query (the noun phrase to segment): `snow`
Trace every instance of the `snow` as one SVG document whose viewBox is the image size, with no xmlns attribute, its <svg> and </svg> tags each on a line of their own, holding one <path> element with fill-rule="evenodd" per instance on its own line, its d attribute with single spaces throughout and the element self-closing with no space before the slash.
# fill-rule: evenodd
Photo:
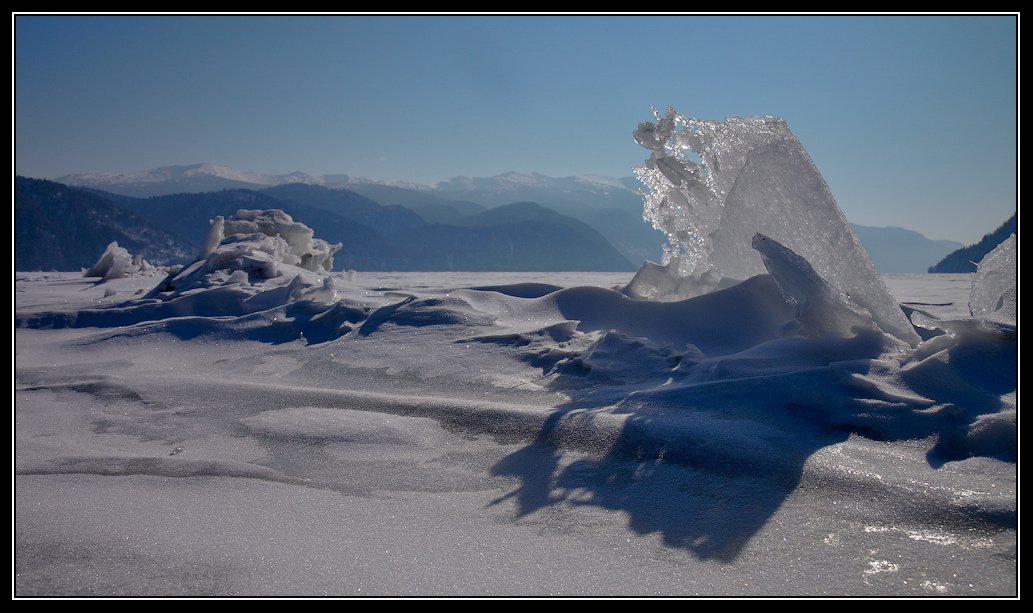
<svg viewBox="0 0 1033 613">
<path fill-rule="evenodd" d="M 1004 333 L 944 334 L 904 353 L 877 332 L 810 338 L 796 333 L 797 310 L 768 275 L 681 303 L 632 300 L 615 291 L 628 277 L 612 274 L 357 273 L 329 275 L 335 301 L 296 300 L 251 314 L 165 316 L 128 325 L 114 313 L 154 279 L 131 277 L 107 282 L 115 297 L 75 275 L 19 274 L 16 284 L 16 594 L 21 595 L 287 595 L 611 594 L 616 595 L 1014 595 L 1016 589 L 1015 342 Z M 972 276 L 896 275 L 892 284 L 903 298 L 964 305 Z M 93 312 L 101 325 L 52 328 L 56 312 Z M 302 304 L 346 326 L 316 341 L 314 317 Z"/>
<path fill-rule="evenodd" d="M 763 263 L 751 246 L 753 235 L 762 232 L 805 259 L 824 281 L 870 313 L 879 328 L 914 346 L 919 339 L 891 296 L 805 149 L 783 120 L 769 117 L 727 117 L 723 122 L 685 118 L 669 107 L 665 116 L 656 115 L 656 122 L 643 122 L 635 132 L 635 140 L 650 152 L 646 165 L 635 172 L 646 187 L 644 216 L 667 235 L 663 275 L 677 278 L 662 283 L 670 293 L 642 290 L 651 283 L 643 278 L 635 279 L 627 291 L 657 299 L 683 299 L 720 287 L 722 279 L 742 280 L 765 271 Z M 643 275 L 655 280 L 659 271 L 655 265 L 643 267 Z M 698 157 L 698 164 L 685 150 Z"/>
<path fill-rule="evenodd" d="M 215 218 L 197 261 L 161 280 L 116 275 L 101 286 L 76 274 L 22 274 L 15 278 L 15 595 L 706 595 L 1011 596 L 1017 595 L 1017 338 L 1014 240 L 990 254 L 972 275 L 875 275 L 810 160 L 783 122 L 765 117 L 689 123 L 672 113 L 638 129 L 636 138 L 653 152 L 643 175 L 654 185 L 647 207 L 673 240 L 668 263 L 646 263 L 633 280 L 614 274 L 331 273 L 334 246 L 280 210 L 240 211 L 231 219 Z M 698 151 L 702 165 L 669 151 L 672 140 Z M 690 197 L 714 204 L 716 210 L 684 208 Z M 783 219 L 760 210 L 766 198 Z M 113 244 L 110 263 L 126 261 Z"/>
</svg>

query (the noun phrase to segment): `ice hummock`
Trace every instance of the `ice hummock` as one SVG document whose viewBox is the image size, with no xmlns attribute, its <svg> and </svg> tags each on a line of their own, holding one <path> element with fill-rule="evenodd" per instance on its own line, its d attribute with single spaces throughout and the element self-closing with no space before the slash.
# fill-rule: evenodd
<svg viewBox="0 0 1033 613">
<path fill-rule="evenodd" d="M 327 304 L 334 303 L 335 291 L 329 274 L 333 263 L 333 255 L 343 246 L 315 238 L 312 229 L 279 209 L 257 210 L 240 209 L 229 220 L 219 216 L 214 219 L 197 261 L 177 272 L 170 275 L 143 298 L 170 302 L 187 298 L 195 308 L 202 307 L 206 314 L 213 310 L 222 315 L 243 315 L 284 305 L 297 300 L 318 301 Z M 199 292 L 210 294 L 210 301 L 199 297 Z"/>
<path fill-rule="evenodd" d="M 970 312 L 974 318 L 980 318 L 1008 325 L 1015 326 L 1017 321 L 1017 236 L 1013 234 L 979 261 L 974 278 L 969 303 Z"/>
<path fill-rule="evenodd" d="M 153 275 L 158 271 L 155 267 L 142 258 L 140 254 L 134 256 L 130 254 L 128 250 L 118 245 L 117 241 L 111 241 L 95 264 L 83 273 L 83 277 L 99 277 L 104 281 L 126 277 L 137 274 Z"/>
<path fill-rule="evenodd" d="M 242 210 L 228 220 L 220 216 L 213 219 L 197 261 L 168 278 L 147 296 L 154 297 L 172 292 L 175 296 L 194 289 L 233 284 L 248 286 L 277 278 L 297 279 L 296 285 L 312 286 L 323 285 L 323 279 L 331 270 L 335 253 L 343 246 L 339 243 L 332 245 L 321 239 L 314 238 L 313 230 L 281 210 Z"/>
<path fill-rule="evenodd" d="M 333 255 L 341 248 L 341 244 L 332 245 L 321 239 L 315 239 L 313 230 L 304 224 L 293 220 L 289 214 L 279 209 L 259 210 L 240 209 L 227 221 L 221 215 L 213 219 L 209 233 L 204 241 L 198 260 L 208 258 L 231 237 L 240 236 L 227 242 L 242 244 L 249 254 L 264 253 L 270 256 L 273 261 L 298 267 L 313 272 L 328 272 L 332 269 Z M 240 254 L 243 249 L 236 247 L 224 250 L 219 260 L 225 259 L 225 253 Z"/>
<path fill-rule="evenodd" d="M 685 118 L 670 107 L 664 116 L 655 111 L 656 122 L 642 122 L 634 133 L 635 141 L 650 151 L 645 166 L 634 171 L 646 187 L 644 217 L 668 236 L 661 265 L 646 263 L 626 289 L 631 296 L 662 300 L 682 300 L 767 271 L 759 253 L 752 248 L 754 234 L 767 235 L 805 260 L 823 281 L 869 313 L 881 330 L 913 345 L 920 340 L 875 269 L 867 253 L 854 234 L 819 171 L 784 120 L 770 117 L 729 117 L 722 121 Z"/>
<path fill-rule="evenodd" d="M 338 300 L 337 287 L 331 275 L 333 256 L 342 246 L 313 237 L 313 230 L 281 210 L 240 210 L 230 219 L 215 217 L 197 261 L 172 271 L 148 292 L 136 299 L 75 311 L 37 313 L 23 321 L 23 325 L 51 327 L 122 327 L 140 324 L 131 334 L 173 330 L 190 337 L 206 334 L 238 338 L 259 338 L 284 342 L 302 338 L 309 343 L 319 343 L 339 337 L 352 329 L 351 324 L 365 317 L 363 304 L 345 305 Z M 90 273 L 124 276 L 127 264 L 134 265 L 127 252 L 113 243 Z"/>
</svg>

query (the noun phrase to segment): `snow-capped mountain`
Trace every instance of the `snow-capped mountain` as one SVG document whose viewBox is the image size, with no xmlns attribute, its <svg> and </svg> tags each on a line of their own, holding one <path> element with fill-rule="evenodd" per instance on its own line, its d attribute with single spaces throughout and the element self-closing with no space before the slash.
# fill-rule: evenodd
<svg viewBox="0 0 1033 613">
<path fill-rule="evenodd" d="M 54 180 L 65 184 L 99 189 L 123 195 L 143 197 L 183 192 L 199 192 L 238 188 L 249 188 L 294 183 L 300 183 L 320 185 L 324 184 L 323 178 L 298 171 L 289 174 L 275 175 L 248 172 L 217 164 L 202 163 L 190 165 L 166 166 L 134 173 L 84 173 L 65 175 Z"/>
<path fill-rule="evenodd" d="M 123 195 L 138 197 L 244 188 L 250 189 L 295 183 L 348 188 L 355 186 L 380 185 L 427 193 L 439 193 L 451 196 L 478 196 L 497 205 L 536 198 L 528 190 L 565 194 L 567 199 L 584 200 L 577 196 L 610 197 L 615 195 L 623 201 L 629 201 L 636 207 L 640 206 L 635 185 L 629 186 L 628 179 L 589 175 L 553 177 L 539 173 L 508 172 L 490 177 L 457 176 L 432 186 L 408 181 L 387 181 L 346 174 L 312 174 L 299 171 L 286 174 L 265 174 L 241 170 L 219 164 L 202 163 L 190 165 L 166 166 L 143 171 L 125 173 L 109 172 L 69 174 L 53 179 L 64 184 L 99 189 Z"/>
<path fill-rule="evenodd" d="M 564 177 L 552 177 L 536 172 L 528 174 L 511 171 L 491 177 L 478 177 L 458 176 L 439 182 L 436 186 L 437 191 L 452 192 L 477 191 L 485 190 L 496 191 L 536 188 L 558 190 L 593 191 L 606 192 L 612 190 L 628 191 L 627 187 L 620 179 L 595 175 L 580 175 Z"/>
</svg>

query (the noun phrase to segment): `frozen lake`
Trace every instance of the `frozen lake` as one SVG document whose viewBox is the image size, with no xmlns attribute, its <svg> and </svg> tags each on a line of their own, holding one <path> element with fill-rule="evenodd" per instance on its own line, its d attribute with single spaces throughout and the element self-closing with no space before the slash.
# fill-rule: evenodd
<svg viewBox="0 0 1033 613">
<path fill-rule="evenodd" d="M 977 370 L 1016 363 L 1014 342 L 982 340 L 962 347 L 930 346 L 924 354 L 882 351 L 863 335 L 835 343 L 795 338 L 733 347 L 745 331 L 701 310 L 643 307 L 606 290 L 627 284 L 631 274 L 541 273 L 362 273 L 334 276 L 340 336 L 321 338 L 327 316 L 275 309 L 241 317 L 192 314 L 102 326 L 70 324 L 62 315 L 137 298 L 159 278 L 130 278 L 97 285 L 71 273 L 17 273 L 15 287 L 15 593 L 30 595 L 592 595 L 806 595 L 1015 596 L 1017 588 L 1016 465 L 1009 457 L 1008 415 L 1015 415 L 1014 372 Z M 944 318 L 966 317 L 972 275 L 887 275 L 892 296 Z M 575 289 L 558 293 L 532 283 Z M 730 297 L 720 309 L 739 308 Z"/>
</svg>

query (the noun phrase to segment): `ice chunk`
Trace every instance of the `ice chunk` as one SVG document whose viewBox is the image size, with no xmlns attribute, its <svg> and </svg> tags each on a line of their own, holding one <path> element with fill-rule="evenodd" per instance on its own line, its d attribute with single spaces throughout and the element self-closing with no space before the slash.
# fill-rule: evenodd
<svg viewBox="0 0 1033 613">
<path fill-rule="evenodd" d="M 796 321 L 805 335 L 816 337 L 850 337 L 860 328 L 874 328 L 870 313 L 855 304 L 845 295 L 832 287 L 819 276 L 806 260 L 771 238 L 758 233 L 753 237 L 752 246 L 759 253 L 766 268 L 778 284 L 786 300 L 796 307 Z"/>
<path fill-rule="evenodd" d="M 275 239 L 280 239 L 283 243 L 273 240 L 275 253 L 270 253 L 284 263 L 297 266 L 306 270 L 329 272 L 332 267 L 333 255 L 341 248 L 340 244 L 332 245 L 321 239 L 315 239 L 313 230 L 304 224 L 294 221 L 290 215 L 278 209 L 260 210 L 237 210 L 235 217 L 223 222 L 223 236 L 259 234 Z M 217 225 L 213 223 L 213 231 Z"/>
<path fill-rule="evenodd" d="M 882 330 L 914 345 L 920 340 L 873 266 L 869 256 L 849 226 L 823 178 L 798 140 L 783 120 L 770 117 L 729 117 L 722 121 L 687 119 L 670 107 L 664 116 L 657 115 L 654 123 L 644 122 L 635 132 L 635 140 L 651 151 L 644 166 L 634 172 L 649 190 L 644 196 L 644 217 L 667 235 L 662 271 L 645 265 L 626 292 L 630 295 L 665 300 L 678 300 L 709 292 L 731 279 L 741 280 L 766 271 L 760 253 L 752 248 L 754 234 L 763 233 L 802 258 L 829 286 L 868 313 Z M 685 154 L 687 150 L 699 157 L 699 164 Z"/>
<path fill-rule="evenodd" d="M 263 210 L 238 210 L 234 218 L 215 217 L 201 253 L 206 255 L 177 274 L 171 275 L 147 296 L 153 297 L 173 291 L 176 295 L 198 288 L 233 285 L 245 292 L 250 292 L 254 283 L 283 277 L 303 283 L 303 289 L 293 288 L 286 297 L 290 299 L 309 289 L 324 291 L 318 295 L 332 298 L 332 290 L 321 276 L 331 271 L 334 255 L 341 247 L 340 243 L 332 245 L 321 239 L 314 238 L 312 229 L 279 209 Z"/>
<path fill-rule="evenodd" d="M 224 237 L 224 218 L 221 216 L 216 216 L 211 222 L 211 227 L 207 235 L 197 258 L 199 260 L 207 258 L 219 245 Z"/>
<path fill-rule="evenodd" d="M 117 241 L 111 241 L 95 264 L 84 273 L 84 277 L 100 277 L 105 280 L 128 277 L 131 273 L 133 258 L 125 248 L 119 246 Z"/>
<path fill-rule="evenodd" d="M 104 281 L 138 275 L 152 276 L 160 272 L 157 268 L 142 258 L 142 254 L 131 255 L 128 250 L 118 245 L 117 241 L 111 241 L 101 256 L 93 266 L 83 272 L 83 277 L 99 277 Z"/>
<path fill-rule="evenodd" d="M 1013 234 L 979 261 L 973 280 L 969 303 L 969 308 L 972 316 L 1014 326 L 1017 321 L 1017 236 Z"/>
<path fill-rule="evenodd" d="M 127 249 L 120 247 L 116 241 L 111 241 L 95 264 L 89 269 L 83 272 L 83 277 L 99 277 L 104 281 L 137 275 L 154 276 L 160 270 L 142 258 L 142 255 L 138 254 L 134 256 L 129 253 Z M 168 269 L 162 268 L 163 271 Z"/>
</svg>

